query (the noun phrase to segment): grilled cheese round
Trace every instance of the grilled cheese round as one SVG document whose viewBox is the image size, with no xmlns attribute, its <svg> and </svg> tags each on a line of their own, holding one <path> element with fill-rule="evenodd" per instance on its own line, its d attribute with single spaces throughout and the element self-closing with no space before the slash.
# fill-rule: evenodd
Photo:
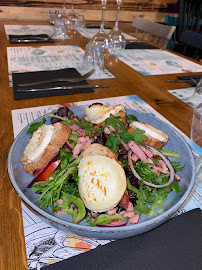
<svg viewBox="0 0 202 270">
<path fill-rule="evenodd" d="M 109 107 L 99 104 L 93 104 L 95 105 L 91 105 L 91 106 L 84 109 L 84 118 L 85 120 L 94 124 L 100 125 L 101 124 L 105 121 L 105 119 L 109 117 L 110 115 L 111 114 L 115 116 L 119 116 L 121 117 L 120 120 L 124 123 L 126 123 L 126 113 L 125 109 L 122 105 L 110 106 Z"/>
<path fill-rule="evenodd" d="M 99 212 L 104 212 L 114 207 L 118 204 L 122 197 L 125 191 L 126 187 L 126 176 L 124 170 L 120 164 L 117 160 L 112 158 L 100 155 L 96 155 L 92 156 L 84 156 L 80 162 L 78 171 L 79 179 L 79 192 L 82 200 L 85 206 L 92 211 Z"/>
</svg>

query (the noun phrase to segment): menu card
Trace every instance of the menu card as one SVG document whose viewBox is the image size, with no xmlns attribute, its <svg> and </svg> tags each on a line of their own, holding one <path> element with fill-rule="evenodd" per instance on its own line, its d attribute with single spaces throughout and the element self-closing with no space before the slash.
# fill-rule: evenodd
<svg viewBox="0 0 202 270">
<path fill-rule="evenodd" d="M 193 96 L 195 89 L 195 87 L 191 87 L 187 88 L 171 90 L 167 91 L 169 92 L 189 105 L 194 108 L 202 102 L 202 94 L 197 94 L 197 93 Z"/>
<path fill-rule="evenodd" d="M 90 70 L 85 70 L 83 64 L 84 50 L 76 45 L 65 45 L 63 46 L 39 46 L 7 47 L 7 56 L 8 64 L 9 78 L 10 86 L 12 86 L 12 73 L 21 72 L 19 73 L 34 71 L 42 71 L 55 70 L 69 68 L 76 68 L 79 73 L 83 74 Z M 109 71 L 105 69 L 103 73 L 97 74 L 92 74 L 88 79 L 102 79 L 115 78 Z"/>
<path fill-rule="evenodd" d="M 53 38 L 51 39 L 61 39 L 61 36 L 54 35 L 54 26 L 48 25 L 4 25 L 5 31 L 7 38 L 8 39 L 9 39 L 9 35 L 34 35 L 45 34 L 51 37 Z M 67 36 L 63 37 L 62 38 L 68 39 L 70 38 L 66 35 Z"/>
<path fill-rule="evenodd" d="M 112 241 L 109 240 L 98 240 L 82 237 L 75 235 L 71 232 L 67 233 L 58 230 L 43 222 L 39 217 L 34 214 L 22 203 L 22 210 L 27 258 L 28 266 L 29 270 L 35 269 L 40 270 L 44 265 L 52 264 L 95 248 L 99 245 L 104 245 Z M 145 102 L 136 95 L 125 96 L 94 100 L 84 101 L 68 104 L 59 104 L 47 106 L 29 108 L 13 110 L 12 115 L 13 128 L 15 138 L 22 128 L 23 128 L 31 122 L 45 113 L 47 113 L 57 109 L 62 106 L 78 106 L 89 105 L 96 102 L 100 102 L 107 106 L 121 104 L 125 107 L 149 114 L 162 120 L 167 123 L 178 131 L 192 148 L 194 156 L 196 157 L 202 153 L 202 149 L 201 148 L 191 144 L 191 140 L 184 134 Z M 183 205 L 177 214 L 181 214 L 185 212 L 199 207 L 202 209 L 201 193 L 202 191 L 202 183 L 197 182 L 185 205 Z"/>
<path fill-rule="evenodd" d="M 139 49 L 138 51 L 134 49 L 135 50 L 126 50 L 122 52 L 115 54 L 116 57 L 123 62 L 135 70 L 143 75 L 159 75 L 164 74 L 185 73 L 198 72 L 202 72 L 202 65 L 196 63 L 174 54 L 164 50 L 158 49 Z"/>
</svg>

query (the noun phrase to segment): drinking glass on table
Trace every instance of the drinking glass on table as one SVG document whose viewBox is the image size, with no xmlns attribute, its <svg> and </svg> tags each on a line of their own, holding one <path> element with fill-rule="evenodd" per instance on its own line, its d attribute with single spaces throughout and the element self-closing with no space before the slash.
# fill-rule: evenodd
<svg viewBox="0 0 202 270">
<path fill-rule="evenodd" d="M 55 30 L 54 38 L 63 39 L 64 39 L 67 33 L 66 31 L 66 27 L 64 19 L 58 18 L 55 20 L 54 27 L 54 32 Z"/>
<path fill-rule="evenodd" d="M 102 46 L 93 43 L 89 43 L 86 45 L 85 52 L 83 62 L 83 68 L 85 71 L 92 70 L 93 68 L 95 69 L 94 74 L 97 75 L 103 73 L 104 69 L 104 62 L 103 51 Z"/>
<path fill-rule="evenodd" d="M 202 103 L 199 104 L 199 105 L 194 108 L 194 111 L 192 120 L 191 133 L 191 137 L 192 141 L 196 143 L 198 146 L 202 148 Z M 196 176 L 198 181 L 202 182 L 202 154 L 197 158 L 196 165 Z"/>
<path fill-rule="evenodd" d="M 101 0 L 102 4 L 102 13 L 100 29 L 93 37 L 90 42 L 102 46 L 102 47 L 107 49 L 109 45 L 109 41 L 108 36 L 105 32 L 104 29 L 104 14 L 106 7 L 107 0 Z"/>
<path fill-rule="evenodd" d="M 118 15 L 120 10 L 121 0 L 117 0 L 117 6 L 116 19 L 114 28 L 108 33 L 109 41 L 109 51 L 112 53 L 116 53 L 118 51 L 124 50 L 126 45 L 126 40 L 122 32 L 118 28 L 118 21 L 119 23 Z"/>
</svg>

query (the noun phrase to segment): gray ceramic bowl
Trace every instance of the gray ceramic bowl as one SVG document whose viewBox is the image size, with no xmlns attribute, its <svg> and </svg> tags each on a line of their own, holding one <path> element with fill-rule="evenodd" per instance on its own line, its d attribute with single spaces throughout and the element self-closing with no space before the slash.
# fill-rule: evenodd
<svg viewBox="0 0 202 270">
<path fill-rule="evenodd" d="M 128 109 L 126 114 L 132 114 L 136 116 L 139 121 L 147 123 L 165 132 L 169 136 L 169 140 L 165 148 L 180 153 L 182 157 L 181 162 L 185 167 L 181 173 L 182 179 L 180 182 L 180 186 L 182 190 L 181 194 L 170 193 L 164 205 L 165 206 L 161 212 L 150 217 L 142 215 L 138 224 L 132 225 L 129 224 L 124 227 L 113 228 L 91 227 L 84 220 L 79 224 L 75 224 L 71 223 L 71 216 L 67 215 L 57 215 L 53 216 L 50 209 L 45 210 L 39 209 L 40 202 L 36 202 L 35 200 L 39 195 L 34 193 L 31 189 L 26 188 L 33 178 L 23 170 L 23 164 L 19 161 L 30 138 L 30 134 L 26 134 L 28 127 L 24 128 L 14 141 L 9 153 L 8 164 L 8 168 L 11 181 L 16 191 L 22 200 L 32 212 L 40 216 L 43 220 L 59 230 L 65 231 L 69 230 L 76 234 L 88 237 L 102 239 L 120 239 L 135 236 L 146 232 L 160 225 L 172 217 L 182 205 L 185 201 L 193 188 L 195 177 L 195 165 L 192 153 L 189 147 L 185 141 L 173 128 L 161 121 L 149 115 Z M 83 114 L 83 107 L 74 107 L 72 109 L 76 115 L 81 117 Z M 46 124 L 50 124 L 50 118 L 46 116 L 47 121 Z M 180 161 L 173 158 L 170 159 L 174 161 Z M 42 120 L 39 117 L 35 122 Z"/>
</svg>

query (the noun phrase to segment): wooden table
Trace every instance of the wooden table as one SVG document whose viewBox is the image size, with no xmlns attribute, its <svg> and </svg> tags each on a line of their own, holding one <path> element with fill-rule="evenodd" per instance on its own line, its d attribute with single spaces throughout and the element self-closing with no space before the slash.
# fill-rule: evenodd
<svg viewBox="0 0 202 270">
<path fill-rule="evenodd" d="M 0 188 L 0 244 L 0 270 L 12 270 L 17 269 L 21 270 L 28 269 L 27 265 L 23 225 L 20 200 L 11 184 L 7 170 L 7 161 L 8 153 L 14 139 L 13 134 L 11 114 L 11 110 L 29 107 L 71 102 L 111 97 L 116 96 L 129 95 L 136 94 L 166 118 L 183 132 L 189 136 L 193 109 L 189 106 L 171 94 L 166 90 L 188 87 L 187 83 L 168 83 L 166 79 L 175 79 L 179 74 L 149 76 L 144 76 L 134 70 L 111 55 L 106 55 L 105 66 L 116 78 L 107 80 L 107 84 L 109 84 L 111 88 L 103 88 L 95 89 L 94 93 L 79 94 L 67 96 L 60 96 L 34 99 L 18 100 L 13 100 L 13 89 L 8 86 L 8 73 L 6 47 L 13 46 L 28 46 L 27 44 L 23 45 L 11 45 L 6 39 L 4 28 L 4 24 L 19 24 L 19 22 L 0 22 L 0 34 L 1 38 L 0 43 L 0 104 L 1 108 L 0 113 L 1 120 L 0 125 L 1 151 Z M 54 45 L 79 45 L 84 49 L 88 40 L 75 31 L 70 31 L 71 40 L 59 41 Z M 125 32 L 132 33 L 132 28 L 127 25 L 121 25 Z M 95 80 L 99 84 L 106 84 L 105 80 Z"/>
</svg>

